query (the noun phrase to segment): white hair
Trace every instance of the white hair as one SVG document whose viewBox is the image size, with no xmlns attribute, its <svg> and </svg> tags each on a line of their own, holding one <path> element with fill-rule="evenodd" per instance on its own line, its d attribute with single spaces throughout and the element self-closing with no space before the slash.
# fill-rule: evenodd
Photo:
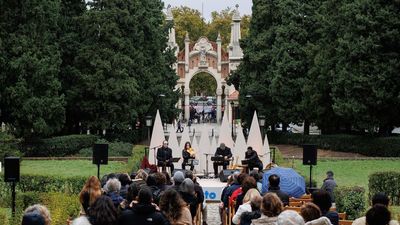
<svg viewBox="0 0 400 225">
<path fill-rule="evenodd" d="M 110 179 L 106 182 L 105 189 L 107 192 L 108 193 L 115 192 L 119 192 L 121 188 L 121 184 L 119 180 L 117 178 L 114 178 Z"/>
<path fill-rule="evenodd" d="M 86 216 L 81 216 L 73 220 L 72 225 L 91 225 L 91 224 Z"/>
</svg>

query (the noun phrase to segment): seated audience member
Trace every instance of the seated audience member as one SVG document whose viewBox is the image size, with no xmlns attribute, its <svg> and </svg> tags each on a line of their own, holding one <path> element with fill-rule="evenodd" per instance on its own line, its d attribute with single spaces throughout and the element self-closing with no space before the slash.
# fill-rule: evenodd
<svg viewBox="0 0 400 225">
<path fill-rule="evenodd" d="M 135 179 L 132 180 L 133 183 L 135 183 L 141 187 L 145 185 L 146 185 L 146 181 L 148 176 L 148 174 L 145 170 L 141 169 L 139 169 L 136 174 Z"/>
<path fill-rule="evenodd" d="M 232 176 L 233 176 L 233 182 L 229 187 L 228 186 L 226 191 L 222 197 L 223 199 L 223 203 L 225 208 L 228 208 L 229 200 L 229 199 L 235 190 L 239 189 L 241 186 L 238 181 L 238 178 L 240 174 L 239 172 L 235 172 Z"/>
<path fill-rule="evenodd" d="M 88 178 L 88 179 L 85 183 L 80 193 L 79 194 L 79 200 L 81 204 L 83 210 L 81 210 L 81 214 L 88 214 L 88 209 L 94 202 L 102 193 L 101 189 L 101 185 L 99 180 L 96 176 L 92 176 Z"/>
<path fill-rule="evenodd" d="M 228 207 L 224 205 L 223 200 L 229 187 L 233 184 L 234 180 L 233 179 L 233 175 L 229 176 L 228 175 L 227 183 L 225 187 L 223 189 L 221 195 L 220 203 L 219 208 L 220 219 L 222 222 L 222 224 L 226 223 L 224 222 L 225 216 L 223 215 L 227 213 L 226 208 Z"/>
<path fill-rule="evenodd" d="M 205 201 L 204 194 L 204 192 L 202 188 L 198 182 L 197 181 L 196 177 L 194 176 L 192 171 L 186 171 L 185 174 L 185 178 L 187 178 L 191 179 L 194 183 L 195 195 L 196 195 L 197 203 L 202 205 L 202 215 L 203 225 L 207 225 L 207 205 Z"/>
<path fill-rule="evenodd" d="M 116 209 L 117 208 L 118 208 L 120 204 L 124 199 L 119 195 L 119 192 L 121 188 L 121 184 L 118 179 L 114 178 L 108 180 L 105 186 L 106 193 L 111 199 Z"/>
<path fill-rule="evenodd" d="M 377 193 L 373 196 L 372 201 L 372 206 L 379 204 L 383 205 L 387 207 L 389 206 L 389 200 L 388 196 L 384 193 Z M 366 225 L 366 218 L 365 216 L 354 220 L 353 225 Z M 394 220 L 390 220 L 389 225 L 399 225 L 398 221 Z"/>
<path fill-rule="evenodd" d="M 190 211 L 186 205 L 186 204 L 180 195 L 176 190 L 172 189 L 168 189 L 161 195 L 159 207 L 160 209 L 167 218 L 171 224 L 172 225 L 192 225 L 192 219 Z"/>
<path fill-rule="evenodd" d="M 103 195 L 96 199 L 89 211 L 89 220 L 92 225 L 117 225 L 117 210 L 113 202 L 110 197 Z"/>
<path fill-rule="evenodd" d="M 240 225 L 250 225 L 253 219 L 257 219 L 261 217 L 261 213 L 262 214 L 260 210 L 263 199 L 261 196 L 258 196 L 256 195 L 250 200 L 251 212 L 243 212 L 240 218 Z"/>
<path fill-rule="evenodd" d="M 307 225 L 331 225 L 331 223 L 329 219 L 327 217 L 321 216 L 321 211 L 318 206 L 313 203 L 307 203 L 301 207 L 301 209 L 300 213 Z"/>
<path fill-rule="evenodd" d="M 71 225 L 91 225 L 91 224 L 86 216 L 81 216 L 77 218 L 72 221 Z"/>
<path fill-rule="evenodd" d="M 280 177 L 277 175 L 275 174 L 271 174 L 268 179 L 269 183 L 268 192 L 276 193 L 281 200 L 284 205 L 285 206 L 289 204 L 289 195 L 286 193 L 280 190 L 279 183 L 280 185 Z"/>
<path fill-rule="evenodd" d="M 171 177 L 169 173 L 165 171 L 161 172 L 163 173 L 166 179 L 166 185 L 169 186 L 173 185 Z"/>
<path fill-rule="evenodd" d="M 331 198 L 329 193 L 323 190 L 317 190 L 319 191 L 314 191 L 312 194 L 312 202 L 318 206 L 321 211 L 321 215 L 327 217 L 333 225 L 339 225 L 339 217 L 338 213 L 334 211 L 330 211 L 332 204 Z"/>
<path fill-rule="evenodd" d="M 391 214 L 387 207 L 385 205 L 379 204 L 375 204 L 367 211 L 366 216 L 366 224 L 371 225 L 388 225 L 391 219 Z"/>
<path fill-rule="evenodd" d="M 139 187 L 135 183 L 131 183 L 128 188 L 127 195 L 126 199 L 121 203 L 121 207 L 123 210 L 132 208 L 134 204 L 138 203 L 137 202 L 137 199 L 139 191 L 140 191 Z"/>
<path fill-rule="evenodd" d="M 257 184 L 257 189 L 258 189 L 261 194 L 262 192 L 262 176 L 261 176 L 259 171 L 253 170 L 251 170 L 249 175 L 255 179 Z"/>
<path fill-rule="evenodd" d="M 155 175 L 154 176 L 156 181 L 156 186 L 162 191 L 163 191 L 167 188 L 166 183 L 166 178 L 164 174 L 165 173 L 157 172 L 153 174 Z"/>
<path fill-rule="evenodd" d="M 39 204 L 35 204 L 25 209 L 22 221 L 22 225 L 50 225 L 51 223 L 51 218 L 49 210 L 44 206 Z"/>
<path fill-rule="evenodd" d="M 196 214 L 197 207 L 199 204 L 195 195 L 194 185 L 193 181 L 189 178 L 185 178 L 181 185 L 180 184 L 180 189 L 179 193 L 184 201 L 186 202 L 189 207 L 191 214 L 192 218 L 194 218 Z"/>
<path fill-rule="evenodd" d="M 107 174 L 102 177 L 100 181 L 101 182 L 101 186 L 104 190 L 105 188 L 105 186 L 108 180 L 115 178 L 118 179 L 117 174 L 113 173 L 109 173 L 111 174 Z"/>
<path fill-rule="evenodd" d="M 235 210 L 236 211 L 238 210 L 239 206 L 243 204 L 243 199 L 248 190 L 252 189 L 256 189 L 257 187 L 255 179 L 252 177 L 249 176 L 245 177 L 242 183 L 241 188 L 242 188 L 241 192 L 237 197 L 236 201 Z"/>
<path fill-rule="evenodd" d="M 180 186 L 183 181 L 184 181 L 185 177 L 183 173 L 184 172 L 178 171 L 176 171 L 173 176 L 173 179 L 174 185 L 171 187 L 177 191 L 181 190 L 180 189 Z"/>
<path fill-rule="evenodd" d="M 237 177 L 237 181 L 240 186 L 239 188 L 234 191 L 233 192 L 229 198 L 229 201 L 228 201 L 231 206 L 233 206 L 234 203 L 236 207 L 238 204 L 235 202 L 237 201 L 237 197 L 241 194 L 242 194 L 242 184 L 245 178 L 249 176 L 248 174 L 244 173 L 240 173 Z M 235 208 L 236 210 L 238 209 L 236 208 Z"/>
<path fill-rule="evenodd" d="M 123 211 L 121 215 L 118 220 L 118 225 L 134 225 L 138 224 L 143 225 L 168 225 L 170 224 L 167 219 L 162 213 L 157 211 L 156 206 L 152 202 L 152 194 L 151 189 L 147 187 L 143 187 L 139 192 L 138 198 L 138 202 L 130 209 Z"/>
<path fill-rule="evenodd" d="M 147 177 L 146 183 L 147 185 L 150 189 L 152 193 L 153 197 L 153 202 L 156 204 L 158 204 L 161 196 L 162 191 L 161 190 L 157 185 L 156 175 L 154 172 Z"/>
<path fill-rule="evenodd" d="M 276 225 L 279 214 L 283 211 L 283 204 L 279 197 L 274 193 L 266 193 L 263 198 L 263 200 L 261 206 L 261 210 L 262 214 L 260 218 L 252 220 L 252 225 Z"/>
<path fill-rule="evenodd" d="M 127 191 L 128 188 L 132 181 L 131 180 L 128 174 L 127 173 L 123 173 L 119 175 L 118 180 L 119 180 L 121 184 L 120 195 L 123 199 L 126 199 Z"/>
<path fill-rule="evenodd" d="M 303 219 L 296 211 L 290 210 L 285 210 L 278 216 L 277 225 L 303 225 L 305 224 Z"/>
<path fill-rule="evenodd" d="M 247 191 L 243 199 L 243 204 L 241 205 L 239 205 L 238 209 L 232 219 L 232 222 L 235 224 L 240 224 L 240 220 L 241 216 L 244 212 L 250 212 L 252 211 L 251 202 L 252 199 L 257 196 L 262 197 L 256 188 L 252 188 Z"/>
<path fill-rule="evenodd" d="M 321 188 L 321 190 L 325 190 L 326 191 L 330 194 L 332 202 L 333 204 L 335 201 L 334 194 L 334 190 L 337 186 L 336 181 L 334 179 L 334 173 L 331 171 L 327 171 L 326 173 L 327 177 L 324 179 L 323 184 Z"/>
</svg>

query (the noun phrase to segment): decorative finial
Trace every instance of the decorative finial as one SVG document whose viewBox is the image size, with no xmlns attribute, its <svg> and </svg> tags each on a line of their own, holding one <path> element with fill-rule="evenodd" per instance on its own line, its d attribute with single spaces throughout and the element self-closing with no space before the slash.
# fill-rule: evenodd
<svg viewBox="0 0 400 225">
<path fill-rule="evenodd" d="M 218 32 L 217 41 L 218 42 L 222 41 L 221 40 L 221 37 L 220 32 Z"/>
<path fill-rule="evenodd" d="M 239 9 L 237 8 L 239 8 L 239 4 L 237 4 L 235 5 L 236 9 L 234 10 L 233 19 L 232 17 L 233 21 L 239 21 L 241 20 L 240 15 Z"/>
<path fill-rule="evenodd" d="M 172 11 L 170 3 L 167 7 L 166 20 L 168 21 L 172 21 L 173 20 L 173 16 Z"/>
<path fill-rule="evenodd" d="M 185 39 L 185 43 L 187 40 L 189 42 L 190 41 L 189 37 L 189 33 L 186 31 Z"/>
<path fill-rule="evenodd" d="M 237 10 L 239 8 L 239 4 L 237 4 L 235 6 Z"/>
</svg>

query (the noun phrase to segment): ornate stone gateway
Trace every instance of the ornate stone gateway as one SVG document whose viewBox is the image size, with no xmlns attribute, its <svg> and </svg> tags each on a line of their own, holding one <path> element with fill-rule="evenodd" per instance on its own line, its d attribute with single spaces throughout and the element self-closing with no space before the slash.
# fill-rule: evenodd
<svg viewBox="0 0 400 225">
<path fill-rule="evenodd" d="M 189 96 L 191 91 L 189 85 L 191 80 L 195 75 L 203 72 L 211 75 L 216 80 L 217 86 L 216 92 L 217 100 L 216 111 L 217 109 L 217 121 L 221 121 L 222 109 L 222 105 L 229 108 L 228 99 L 235 91 L 235 87 L 226 85 L 226 79 L 232 71 L 236 69 L 243 56 L 242 48 L 240 48 L 239 41 L 241 37 L 240 30 L 240 26 L 241 18 L 238 9 L 238 5 L 236 5 L 236 9 L 233 16 L 231 26 L 231 36 L 229 45 L 227 51 L 223 50 L 220 36 L 219 34 L 216 42 L 211 41 L 204 37 L 199 38 L 196 43 L 191 43 L 188 32 L 186 33 L 185 44 L 185 49 L 180 51 L 175 38 L 175 28 L 170 28 L 169 35 L 168 46 L 176 49 L 175 54 L 177 58 L 177 62 L 174 66 L 179 79 L 175 88 L 183 91 L 184 99 L 180 98 L 178 104 L 178 108 L 184 108 L 184 118 L 188 121 L 190 108 L 189 101 Z M 166 20 L 169 22 L 173 22 L 173 18 L 170 5 L 167 10 L 167 15 Z M 226 96 L 224 104 L 222 104 L 222 97 L 223 91 Z M 182 100 L 184 100 L 184 104 L 182 104 Z"/>
</svg>

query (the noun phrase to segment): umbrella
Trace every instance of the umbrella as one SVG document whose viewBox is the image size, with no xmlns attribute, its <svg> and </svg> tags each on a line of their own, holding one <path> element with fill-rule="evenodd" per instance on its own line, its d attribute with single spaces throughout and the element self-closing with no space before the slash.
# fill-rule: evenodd
<svg viewBox="0 0 400 225">
<path fill-rule="evenodd" d="M 263 176 L 262 187 L 262 193 L 264 193 L 268 191 L 268 187 L 269 183 L 268 179 L 270 175 L 275 174 L 279 176 L 280 178 L 280 190 L 286 193 L 290 196 L 298 198 L 305 194 L 305 181 L 303 177 L 299 175 L 296 171 L 291 168 L 275 167 L 268 171 L 264 172 Z"/>
</svg>

